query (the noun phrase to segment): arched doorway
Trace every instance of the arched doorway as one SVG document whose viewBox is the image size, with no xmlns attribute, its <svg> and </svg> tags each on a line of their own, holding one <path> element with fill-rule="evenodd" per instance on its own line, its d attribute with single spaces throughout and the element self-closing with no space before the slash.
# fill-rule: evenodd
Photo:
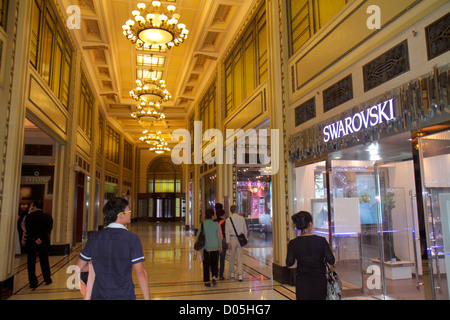
<svg viewBox="0 0 450 320">
<path fill-rule="evenodd" d="M 185 205 L 185 193 L 182 192 L 182 168 L 178 165 L 174 165 L 170 157 L 166 156 L 162 156 L 154 159 L 149 165 L 147 169 L 147 175 L 146 179 L 147 185 L 147 193 L 138 193 L 138 201 L 139 205 L 138 212 L 138 220 L 146 220 L 154 222 L 163 221 L 182 221 L 185 217 L 185 213 L 183 209 Z"/>
</svg>

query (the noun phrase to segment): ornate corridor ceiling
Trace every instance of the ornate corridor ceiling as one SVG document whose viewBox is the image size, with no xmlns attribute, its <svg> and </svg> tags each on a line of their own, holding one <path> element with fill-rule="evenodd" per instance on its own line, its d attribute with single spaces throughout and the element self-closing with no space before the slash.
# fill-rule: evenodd
<svg viewBox="0 0 450 320">
<path fill-rule="evenodd" d="M 135 46 L 123 36 L 122 25 L 132 17 L 132 10 L 136 9 L 139 2 L 150 5 L 152 1 L 116 0 L 58 0 L 61 10 L 67 19 L 71 14 L 65 12 L 70 5 L 78 5 L 81 10 L 81 29 L 74 29 L 70 31 L 84 57 L 86 71 L 93 80 L 91 84 L 100 96 L 100 102 L 109 120 L 138 145 L 146 146 L 138 141 L 144 129 L 150 129 L 131 117 L 131 113 L 137 109 L 137 102 L 130 97 L 130 90 L 134 89 L 138 73 L 147 72 L 151 69 L 162 72 L 162 76 L 172 97 L 169 101 L 162 104 L 161 110 L 167 118 L 155 124 L 154 129 L 161 131 L 165 140 L 170 143 L 172 130 L 188 127 L 188 117 L 192 110 L 195 101 L 200 99 L 214 72 L 216 65 L 229 47 L 254 4 L 255 0 L 187 0 L 161 1 L 163 7 L 171 4 L 176 6 L 176 12 L 180 14 L 180 22 L 184 23 L 189 31 L 188 39 L 179 46 L 164 53 L 153 53 L 154 58 L 158 56 L 159 65 L 141 66 L 138 60 L 138 54 L 152 54 L 137 50 Z"/>
</svg>

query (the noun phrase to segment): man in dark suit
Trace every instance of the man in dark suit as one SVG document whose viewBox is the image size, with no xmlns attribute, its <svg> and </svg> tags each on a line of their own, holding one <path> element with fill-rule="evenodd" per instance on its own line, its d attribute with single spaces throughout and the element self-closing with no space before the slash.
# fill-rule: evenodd
<svg viewBox="0 0 450 320">
<path fill-rule="evenodd" d="M 50 239 L 50 234 L 53 227 L 53 220 L 51 215 L 43 212 L 43 204 L 42 200 L 36 200 L 30 207 L 29 212 L 25 219 L 26 241 L 27 261 L 29 282 L 31 288 L 37 288 L 38 282 L 35 272 L 36 258 L 37 253 L 39 256 L 41 268 L 45 283 L 48 285 L 52 283 L 50 271 L 49 259 Z"/>
</svg>

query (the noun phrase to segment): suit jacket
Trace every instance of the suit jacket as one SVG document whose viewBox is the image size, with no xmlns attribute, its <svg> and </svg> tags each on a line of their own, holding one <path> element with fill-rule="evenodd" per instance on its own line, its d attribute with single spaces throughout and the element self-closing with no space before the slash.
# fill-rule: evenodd
<svg viewBox="0 0 450 320">
<path fill-rule="evenodd" d="M 27 242 L 30 241 L 34 242 L 35 240 L 39 239 L 43 242 L 50 243 L 50 234 L 53 227 L 53 220 L 51 215 L 46 213 L 42 212 L 42 210 L 37 210 L 27 215 L 25 219 L 25 227 L 27 234 Z"/>
</svg>

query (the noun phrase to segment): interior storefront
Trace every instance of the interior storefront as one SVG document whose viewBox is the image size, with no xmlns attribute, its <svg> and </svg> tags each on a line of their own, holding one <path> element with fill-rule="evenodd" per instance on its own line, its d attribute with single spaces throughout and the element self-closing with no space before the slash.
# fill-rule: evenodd
<svg viewBox="0 0 450 320">
<path fill-rule="evenodd" d="M 450 277 L 449 279 L 450 269 L 450 182 L 449 176 L 450 160 L 450 131 L 447 124 L 447 130 L 423 136 L 418 139 L 417 145 L 421 167 L 422 179 L 422 199 L 424 212 L 426 219 L 425 228 L 428 247 L 427 254 L 430 261 L 432 272 L 430 274 L 430 279 L 433 290 L 433 298 L 447 300 L 449 299 Z"/>
<path fill-rule="evenodd" d="M 55 179 L 55 171 L 56 141 L 46 134 L 26 117 L 25 122 L 25 130 L 22 167 L 21 172 L 21 181 L 19 195 L 19 206 L 18 215 L 19 219 L 17 224 L 18 236 L 16 239 L 16 253 L 25 253 L 24 249 L 21 245 L 21 241 L 23 233 L 21 223 L 23 219 L 28 213 L 30 205 L 36 200 L 43 200 L 43 211 L 54 216 L 53 199 Z"/>
<path fill-rule="evenodd" d="M 242 215 L 246 220 L 250 236 L 248 246 L 264 247 L 265 246 L 272 246 L 272 193 L 271 176 L 264 173 L 265 167 L 238 166 L 237 171 L 237 200 L 238 213 Z"/>
<path fill-rule="evenodd" d="M 336 260 L 336 269 L 344 283 L 348 295 L 358 295 L 387 299 L 425 299 L 424 281 L 429 281 L 435 299 L 449 299 L 448 287 L 449 257 L 445 254 L 450 248 L 450 230 L 449 226 L 450 210 L 450 182 L 448 178 L 450 165 L 450 125 L 446 123 L 412 132 L 407 132 L 391 136 L 374 142 L 329 153 L 326 160 L 295 167 L 297 211 L 306 210 L 312 212 L 316 234 L 327 237 L 331 244 Z M 424 275 L 430 273 L 430 279 L 424 279 Z M 421 170 L 415 170 L 419 165 Z"/>
<path fill-rule="evenodd" d="M 294 163 L 295 191 L 294 202 L 296 211 L 305 210 L 312 212 L 315 232 L 327 238 L 336 258 L 336 269 L 344 285 L 344 296 L 360 296 L 375 299 L 449 300 L 450 246 L 450 112 L 448 108 L 448 78 L 450 71 L 446 66 L 403 85 L 294 134 L 290 138 L 290 158 Z"/>
<path fill-rule="evenodd" d="M 19 206 L 17 215 L 18 219 L 17 223 L 16 254 L 23 253 L 20 242 L 22 235 L 21 223 L 31 204 L 34 200 L 43 200 L 43 211 L 51 215 L 54 221 L 53 225 L 50 255 L 58 255 L 67 254 L 70 250 L 70 242 L 75 242 L 83 237 L 87 229 L 87 215 L 88 201 L 83 202 L 82 206 L 78 206 L 76 195 L 78 180 L 73 181 L 75 186 L 72 238 L 65 238 L 67 231 L 61 232 L 59 221 L 67 219 L 68 213 L 61 209 L 62 202 L 60 201 L 63 185 L 67 184 L 66 173 L 62 162 L 65 157 L 65 147 L 61 137 L 38 119 L 31 112 L 24 118 L 24 136 L 22 150 L 21 179 L 19 193 Z M 69 167 L 76 172 L 83 170 L 74 163 Z M 80 216 L 76 208 L 80 208 Z"/>
<path fill-rule="evenodd" d="M 447 124 L 447 131 L 412 139 L 410 132 L 400 134 L 371 143 L 350 148 L 328 154 L 327 160 L 306 165 L 295 168 L 297 210 L 306 210 L 312 212 L 316 234 L 327 237 L 332 246 L 333 252 L 336 258 L 336 269 L 344 283 L 348 294 L 394 299 L 424 299 L 423 278 L 424 272 L 423 267 L 430 263 L 432 287 L 437 299 L 448 299 L 448 281 L 447 276 L 449 265 L 448 251 L 450 247 L 449 217 L 450 195 L 449 169 L 450 165 L 450 132 Z M 416 181 L 422 181 L 424 189 L 425 233 L 421 234 L 423 223 L 419 223 L 419 218 L 423 220 L 423 209 L 418 206 Z M 422 176 L 418 178 L 414 168 L 420 161 Z M 427 240 L 428 252 L 422 249 L 420 241 L 425 241 L 424 236 Z M 416 150 L 419 158 L 414 158 Z"/>
</svg>

